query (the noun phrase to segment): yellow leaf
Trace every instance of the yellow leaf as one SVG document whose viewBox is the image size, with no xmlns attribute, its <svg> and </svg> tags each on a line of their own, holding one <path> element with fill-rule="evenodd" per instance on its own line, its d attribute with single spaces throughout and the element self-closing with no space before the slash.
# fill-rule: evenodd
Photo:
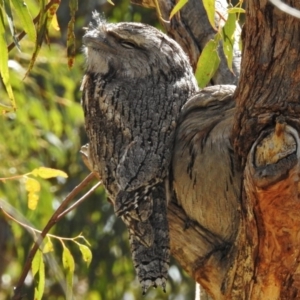
<svg viewBox="0 0 300 300">
<path fill-rule="evenodd" d="M 73 273 L 75 268 L 75 264 L 74 259 L 69 249 L 65 247 L 63 249 L 62 259 L 63 263 L 63 267 L 67 270 L 68 270 L 72 273 Z"/>
<path fill-rule="evenodd" d="M 73 282 L 74 272 L 72 272 L 69 270 L 67 270 L 66 277 L 66 299 L 73 299 Z"/>
<path fill-rule="evenodd" d="M 54 13 L 51 23 L 52 27 L 56 30 L 59 31 L 60 29 L 57 19 L 57 15 L 55 14 Z"/>
<path fill-rule="evenodd" d="M 35 210 L 37 206 L 39 198 L 39 195 L 35 193 L 29 192 L 28 197 L 28 208 L 32 210 Z"/>
<path fill-rule="evenodd" d="M 170 21 L 174 15 L 183 8 L 183 6 L 189 1 L 187 0 L 180 0 L 174 7 L 171 12 L 169 17 Z"/>
<path fill-rule="evenodd" d="M 61 176 L 62 177 L 67 178 L 68 176 L 66 173 L 60 170 L 49 168 L 43 167 L 39 167 L 41 168 L 37 168 L 32 171 L 31 174 L 35 176 L 38 176 L 45 179 Z"/>
<path fill-rule="evenodd" d="M 53 245 L 51 239 L 50 240 L 49 236 L 47 236 L 47 241 L 44 246 L 43 249 L 43 253 L 46 253 L 54 251 Z"/>
<path fill-rule="evenodd" d="M 86 246 L 82 244 L 78 244 L 80 250 L 82 254 L 83 260 L 88 263 L 86 264 L 89 265 L 92 259 L 92 253 L 90 249 Z"/>
<path fill-rule="evenodd" d="M 28 191 L 30 193 L 35 193 L 40 191 L 40 183 L 36 180 L 32 178 L 28 177 L 25 180 L 25 185 L 26 191 Z"/>
<path fill-rule="evenodd" d="M 28 177 L 25 177 L 25 188 L 27 192 L 28 190 L 28 208 L 32 210 L 34 210 L 36 209 L 39 198 L 39 196 L 38 194 L 41 188 L 40 183 L 36 180 L 32 178 Z"/>
<path fill-rule="evenodd" d="M 35 255 L 32 261 L 31 268 L 32 272 L 32 276 L 34 277 L 38 271 L 40 267 L 40 262 L 42 258 L 42 252 L 39 250 L 38 250 Z"/>
<path fill-rule="evenodd" d="M 69 249 L 64 246 L 63 247 L 63 252 L 62 256 L 63 266 L 66 271 L 67 275 L 66 273 L 66 298 L 68 299 L 72 299 L 73 297 L 72 287 L 73 283 L 73 277 L 75 266 L 74 258 L 69 250 Z"/>
<path fill-rule="evenodd" d="M 113 0 L 107 0 L 107 2 L 114 6 L 115 4 L 111 1 Z"/>
</svg>

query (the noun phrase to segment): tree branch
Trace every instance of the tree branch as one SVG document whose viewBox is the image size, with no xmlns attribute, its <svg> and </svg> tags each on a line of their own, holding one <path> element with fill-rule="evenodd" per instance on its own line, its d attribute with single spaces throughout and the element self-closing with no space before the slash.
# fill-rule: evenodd
<svg viewBox="0 0 300 300">
<path fill-rule="evenodd" d="M 201 53 L 208 41 L 214 38 L 215 34 L 217 33 L 212 27 L 207 17 L 202 1 L 196 0 L 189 0 L 184 6 L 168 23 L 160 22 L 167 32 L 167 34 L 177 41 L 189 57 L 194 70 L 196 69 L 198 60 Z M 240 72 L 241 54 L 238 44 L 240 32 L 236 31 L 235 38 L 233 64 L 233 74 L 228 68 L 226 59 L 222 47 L 223 49 L 221 42 L 218 51 L 218 53 L 221 59 L 221 62 L 219 67 L 211 81 L 211 85 L 222 84 L 237 84 Z M 170 13 L 177 1 L 171 0 L 131 0 L 132 3 L 146 7 L 156 7 L 156 3 L 157 1 L 163 19 L 169 19 Z M 216 0 L 216 14 L 215 19 L 216 27 L 218 28 L 227 16 L 227 10 L 228 4 L 226 0 Z"/>
<path fill-rule="evenodd" d="M 19 300 L 23 298 L 21 294 L 23 285 L 26 277 L 31 267 L 32 261 L 44 238 L 50 230 L 64 215 L 71 210 L 66 208 L 69 204 L 79 192 L 83 190 L 95 177 L 94 173 L 90 173 L 86 178 L 69 193 L 58 208 L 54 213 L 46 225 L 41 233 L 37 238 L 28 256 L 20 277 L 15 288 L 14 293 L 12 300 Z M 80 203 L 90 195 L 91 191 L 89 191 L 87 194 L 77 201 L 78 203 L 80 200 Z M 79 205 L 75 203 L 72 207 L 74 208 Z M 94 192 L 95 188 L 94 186 L 91 190 Z M 98 187 L 100 183 L 95 186 Z"/>
<path fill-rule="evenodd" d="M 288 14 L 297 18 L 300 18 L 300 12 L 299 10 L 294 8 L 279 0 L 269 0 L 270 2 L 280 10 Z"/>
</svg>

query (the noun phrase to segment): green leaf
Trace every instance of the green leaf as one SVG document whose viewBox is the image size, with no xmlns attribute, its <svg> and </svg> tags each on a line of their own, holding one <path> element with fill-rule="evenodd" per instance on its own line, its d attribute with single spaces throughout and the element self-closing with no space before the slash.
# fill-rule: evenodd
<svg viewBox="0 0 300 300">
<path fill-rule="evenodd" d="M 28 69 L 25 75 L 25 77 L 26 77 L 33 67 L 34 64 L 38 54 L 41 48 L 43 41 L 47 34 L 47 14 L 45 11 L 45 0 L 41 0 L 39 1 L 40 5 L 40 9 L 39 18 L 37 24 L 37 35 L 34 52 L 33 52 Z"/>
<path fill-rule="evenodd" d="M 34 300 L 36 300 L 38 296 L 38 290 L 35 286 L 34 293 Z"/>
<path fill-rule="evenodd" d="M 42 258 L 42 252 L 39 250 L 38 250 L 35 255 L 32 261 L 32 263 L 31 268 L 33 277 L 35 276 L 38 271 L 40 267 L 40 262 Z"/>
<path fill-rule="evenodd" d="M 14 97 L 12 89 L 9 78 L 8 59 L 8 52 L 7 45 L 5 37 L 5 27 L 3 15 L 3 10 L 0 9 L 0 50 L 1 48 L 0 55 L 0 74 L 7 92 L 10 100 L 11 101 L 12 109 L 16 110 L 16 106 Z M 9 109 L 6 109 L 4 105 L 0 106 L 3 112 L 5 112 Z"/>
<path fill-rule="evenodd" d="M 44 264 L 42 252 L 39 250 L 37 251 L 32 263 L 32 272 L 34 277 L 38 270 L 38 272 L 39 278 L 37 287 L 35 287 L 34 299 L 37 300 L 41 300 L 44 292 L 45 282 L 45 266 Z"/>
<path fill-rule="evenodd" d="M 223 42 L 223 49 L 227 62 L 228 67 L 232 72 L 232 63 L 234 51 L 235 36 L 234 35 L 236 27 L 236 14 L 229 14 L 226 22 L 222 30 Z"/>
<path fill-rule="evenodd" d="M 40 10 L 39 19 L 37 25 L 37 37 L 34 52 L 31 59 L 30 64 L 27 71 L 25 77 L 30 72 L 34 64 L 38 54 L 40 50 L 44 39 L 48 40 L 48 30 L 54 16 L 55 15 L 60 3 L 60 1 L 53 1 L 51 5 L 46 12 L 45 7 L 46 7 L 45 3 L 45 0 L 40 0 Z"/>
<path fill-rule="evenodd" d="M 43 257 L 41 257 L 39 269 L 39 279 L 37 293 L 37 298 L 34 299 L 41 300 L 44 292 L 45 282 L 45 267 L 43 259 Z"/>
<path fill-rule="evenodd" d="M 66 299 L 73 299 L 73 288 L 72 290 L 73 284 L 73 279 L 74 273 L 70 271 L 68 271 L 66 275 L 66 284 L 67 282 L 66 290 Z"/>
<path fill-rule="evenodd" d="M 241 13 L 245 13 L 245 10 L 243 8 L 239 7 L 231 7 L 233 8 L 228 8 L 227 12 L 230 14 Z"/>
<path fill-rule="evenodd" d="M 65 247 L 64 245 L 62 258 L 63 262 L 63 266 L 67 272 L 66 277 L 67 281 L 66 294 L 66 299 L 72 299 L 72 291 L 73 281 L 73 277 L 75 266 L 74 260 L 69 250 L 66 246 Z"/>
<path fill-rule="evenodd" d="M 174 15 L 180 10 L 181 10 L 184 5 L 189 1 L 187 0 L 180 0 L 173 8 L 170 14 L 169 19 L 170 21 Z"/>
<path fill-rule="evenodd" d="M 27 6 L 25 2 L 20 0 L 11 0 L 13 5 L 15 9 L 15 13 L 17 14 L 18 18 L 19 22 L 20 21 L 23 28 L 26 33 L 31 41 L 34 42 L 36 42 L 36 37 L 37 39 L 36 32 L 32 17 L 31 16 Z"/>
<path fill-rule="evenodd" d="M 88 267 L 92 259 L 92 253 L 90 249 L 88 249 L 90 248 L 82 244 L 80 244 L 78 243 L 79 248 L 82 254 L 83 260 L 87 263 Z"/>
<path fill-rule="evenodd" d="M 74 272 L 75 268 L 74 258 L 73 257 L 69 249 L 65 246 L 64 246 L 63 250 L 62 259 L 63 263 L 63 267 L 67 270 L 71 271 L 69 272 Z"/>
<path fill-rule="evenodd" d="M 206 45 L 203 50 L 200 57 L 199 58 L 196 69 L 195 76 L 198 82 L 200 88 L 204 88 L 209 82 L 218 68 L 218 67 L 220 63 L 220 59 L 218 55 L 217 50 L 219 44 L 217 40 L 210 40 Z"/>
<path fill-rule="evenodd" d="M 34 298 L 36 300 L 41 300 L 44 292 L 45 282 L 45 266 L 44 264 L 42 251 L 38 250 L 35 255 L 33 259 L 31 268 L 32 270 L 33 277 L 38 273 L 39 276 L 38 285 L 35 289 L 35 293 Z"/>
<path fill-rule="evenodd" d="M 44 246 L 43 249 L 43 253 L 46 253 L 54 251 L 53 244 L 49 236 L 47 236 L 47 241 Z"/>
<path fill-rule="evenodd" d="M 6 15 L 7 20 L 11 34 L 13 38 L 15 44 L 18 50 L 20 51 L 20 47 L 17 39 L 15 33 L 15 31 L 13 17 L 12 13 L 10 0 L 1 0 L 4 1 L 4 7 Z"/>
<path fill-rule="evenodd" d="M 209 21 L 212 27 L 216 30 L 217 30 L 215 24 L 215 0 L 203 0 L 203 4 L 207 14 L 208 18 Z"/>
</svg>

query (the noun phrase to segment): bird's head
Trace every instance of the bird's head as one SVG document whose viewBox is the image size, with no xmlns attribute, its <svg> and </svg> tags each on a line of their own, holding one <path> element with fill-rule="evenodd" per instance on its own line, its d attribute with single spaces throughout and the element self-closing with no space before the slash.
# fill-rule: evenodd
<svg viewBox="0 0 300 300">
<path fill-rule="evenodd" d="M 82 39 L 85 46 L 85 50 L 87 61 L 87 71 L 103 75 L 112 75 L 117 77 L 138 78 L 146 77 L 155 73 L 159 73 L 159 75 L 170 74 L 176 77 L 181 77 L 184 72 L 188 71 L 192 72 L 189 62 L 187 57 L 179 45 L 165 34 L 151 26 L 139 23 L 131 23 L 127 22 L 112 24 L 114 23 L 108 23 L 96 13 L 93 14 L 94 22 L 90 25 Z"/>
</svg>

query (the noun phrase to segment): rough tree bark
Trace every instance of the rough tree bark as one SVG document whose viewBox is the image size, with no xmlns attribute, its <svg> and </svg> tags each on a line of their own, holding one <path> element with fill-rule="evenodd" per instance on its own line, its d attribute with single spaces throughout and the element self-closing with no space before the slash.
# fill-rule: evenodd
<svg viewBox="0 0 300 300">
<path fill-rule="evenodd" d="M 194 279 L 203 286 L 214 299 L 221 299 L 230 294 L 236 265 L 235 260 L 237 251 L 236 242 L 240 220 L 240 206 L 239 199 L 241 179 L 241 174 L 234 160 L 232 147 L 229 140 L 233 125 L 234 107 L 233 96 L 234 86 L 209 90 L 200 97 L 196 97 L 181 115 L 182 131 L 182 139 L 179 133 L 174 152 L 174 187 L 176 195 L 168 207 L 168 214 L 171 242 L 171 252 L 173 256 Z M 160 20 L 167 32 L 171 36 L 179 43 L 189 56 L 192 64 L 195 69 L 201 51 L 209 40 L 214 38 L 216 32 L 212 29 L 201 1 L 190 0 L 185 6 L 169 23 Z M 221 65 L 211 81 L 211 85 L 220 84 L 235 84 L 239 76 L 241 56 L 236 45 L 233 66 L 234 74 L 229 71 L 220 45 L 219 52 L 221 59 Z M 220 15 L 226 18 L 227 1 L 223 0 L 216 0 L 217 13 L 215 18 L 216 24 L 223 21 Z M 176 1 L 158 1 L 163 19 L 167 19 Z M 199 150 L 193 158 L 193 172 L 186 172 L 189 162 L 185 158 L 192 156 L 186 144 Z M 133 3 L 149 7 L 156 7 L 153 0 L 134 0 Z M 189 132 L 193 128 L 193 133 L 182 143 L 186 133 L 186 127 Z M 192 135 L 198 135 L 198 143 L 193 141 Z M 207 145 L 201 150 L 200 144 L 202 140 Z M 202 292 L 201 299 L 210 299 Z M 212 133 L 210 137 L 205 136 L 207 131 Z M 221 166 L 218 162 L 222 160 L 226 163 Z M 213 168 L 212 164 L 220 166 Z M 205 114 L 209 114 L 206 119 Z M 201 122 L 196 122 L 201 118 Z M 223 151 L 219 152 L 222 147 Z"/>
<path fill-rule="evenodd" d="M 204 286 L 207 292 L 215 299 L 300 299 L 300 240 L 298 232 L 300 223 L 299 180 L 299 147 L 300 115 L 299 98 L 300 57 L 298 53 L 300 44 L 300 21 L 279 10 L 266 0 L 249 0 L 246 4 L 246 23 L 243 30 L 243 43 L 244 47 L 240 79 L 235 95 L 237 106 L 234 118 L 231 107 L 217 123 L 225 122 L 225 135 L 220 143 L 221 148 L 229 138 L 228 129 L 232 129 L 232 139 L 238 160 L 232 163 L 231 170 L 235 170 L 236 186 L 241 179 L 240 192 L 227 210 L 220 208 L 217 201 L 211 201 L 212 206 L 201 211 L 201 192 L 196 191 L 202 185 L 210 185 L 212 180 L 217 180 L 216 175 L 207 174 L 207 178 L 184 191 L 182 185 L 186 185 L 188 178 L 175 178 L 175 189 L 178 203 L 171 203 L 169 207 L 169 218 L 172 254 L 192 277 Z M 187 5 L 170 24 L 163 23 L 170 35 L 179 42 L 189 54 L 193 67 L 203 46 L 196 37 L 197 28 L 204 28 L 198 9 L 202 5 L 200 1 L 189 1 Z M 173 1 L 158 1 L 165 20 L 174 5 Z M 195 204 L 189 212 L 187 205 L 183 210 L 180 206 L 185 197 L 190 197 L 190 202 Z M 226 219 L 235 222 L 233 228 L 225 229 L 219 224 Z M 211 84 L 228 83 L 224 78 L 218 73 Z M 222 174 L 221 164 L 216 155 L 213 168 Z M 296 0 L 284 1 L 295 8 L 300 9 L 300 3 Z M 154 1 L 132 1 L 149 7 L 154 6 Z M 193 219 L 187 230 L 186 219 Z M 230 159 L 234 157 L 228 144 Z M 234 83 L 236 78 L 231 77 L 229 83 Z M 202 152 L 197 158 L 200 165 Z M 221 179 L 214 187 L 224 183 Z M 187 119 L 192 116 L 187 112 Z M 199 40 L 205 40 L 202 35 Z M 207 118 L 212 118 L 208 113 Z"/>
<path fill-rule="evenodd" d="M 243 218 L 245 223 L 245 241 L 251 254 L 248 265 L 252 270 L 252 276 L 247 283 L 248 287 L 243 296 L 252 299 L 300 299 L 300 265 L 300 249 L 299 228 L 300 222 L 299 185 L 299 143 L 300 117 L 299 95 L 300 59 L 299 55 L 300 37 L 300 21 L 276 8 L 266 0 L 252 0 L 247 2 L 247 11 L 244 35 L 244 48 L 240 81 L 236 93 L 237 110 L 235 118 L 234 128 L 235 148 L 242 162 L 244 169 L 244 185 L 245 191 L 242 203 L 244 210 Z M 285 2 L 295 8 L 300 9 L 299 1 L 290 0 Z"/>
<path fill-rule="evenodd" d="M 183 49 L 189 56 L 191 64 L 195 70 L 197 65 L 198 59 L 203 49 L 209 40 L 214 38 L 216 32 L 212 27 L 208 20 L 202 1 L 196 0 L 189 0 L 187 4 L 172 18 L 170 22 L 166 22 L 163 20 L 169 20 L 170 13 L 178 1 L 172 0 L 158 0 L 159 10 L 162 15 L 161 24 L 169 35 L 180 44 Z M 221 59 L 220 66 L 211 81 L 211 85 L 222 84 L 236 84 L 239 77 L 241 57 L 238 45 L 238 37 L 234 46 L 235 51 L 233 63 L 233 73 L 228 69 L 226 60 L 221 47 L 220 47 L 218 52 Z M 215 22 L 217 25 L 225 20 L 228 14 L 226 13 L 228 4 L 226 0 L 216 0 L 216 7 L 217 13 L 215 17 Z M 155 1 L 153 0 L 131 0 L 132 3 L 146 7 L 156 8 Z"/>
</svg>

